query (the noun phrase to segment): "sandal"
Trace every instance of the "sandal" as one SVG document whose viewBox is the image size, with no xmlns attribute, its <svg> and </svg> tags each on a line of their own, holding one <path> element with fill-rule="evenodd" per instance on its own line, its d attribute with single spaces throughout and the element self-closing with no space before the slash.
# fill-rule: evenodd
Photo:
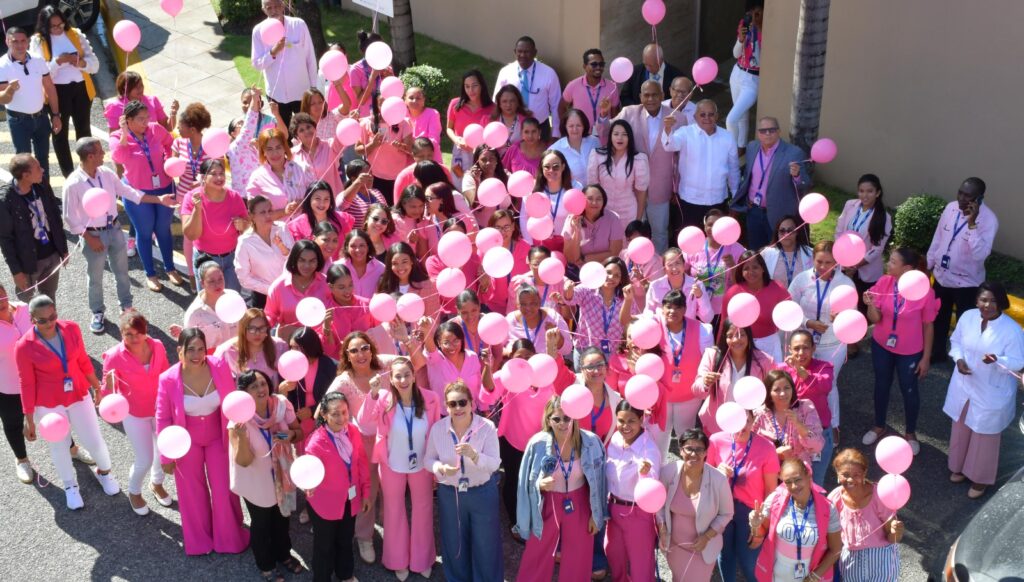
<svg viewBox="0 0 1024 582">
<path fill-rule="evenodd" d="M 950 476 L 950 481 L 954 483 L 961 483 L 966 480 L 966 476 L 961 473 L 952 473 Z"/>
<path fill-rule="evenodd" d="M 973 484 L 970 488 L 967 493 L 967 497 L 971 499 L 977 499 L 983 496 L 987 489 L 987 485 L 981 485 Z"/>
<path fill-rule="evenodd" d="M 285 578 L 276 571 L 272 570 L 270 571 L 261 571 L 260 574 L 261 580 L 268 582 L 285 582 Z"/>
<path fill-rule="evenodd" d="M 162 284 L 159 279 L 155 277 L 151 277 L 146 280 L 146 285 L 149 290 L 155 292 L 160 292 L 163 288 Z"/>
<path fill-rule="evenodd" d="M 301 574 L 307 570 L 294 558 L 291 557 L 281 562 L 281 565 L 288 571 L 293 574 Z"/>
</svg>

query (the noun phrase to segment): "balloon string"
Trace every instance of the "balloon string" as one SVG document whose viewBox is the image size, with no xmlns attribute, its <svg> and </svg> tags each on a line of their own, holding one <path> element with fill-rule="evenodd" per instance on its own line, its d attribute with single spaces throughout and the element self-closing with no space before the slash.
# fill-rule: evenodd
<svg viewBox="0 0 1024 582">
<path fill-rule="evenodd" d="M 881 529 L 891 520 L 896 517 L 896 512 L 893 512 L 889 517 L 882 521 L 880 525 L 874 528 L 866 534 L 855 539 L 855 545 L 859 545 L 869 538 L 873 534 Z"/>
</svg>

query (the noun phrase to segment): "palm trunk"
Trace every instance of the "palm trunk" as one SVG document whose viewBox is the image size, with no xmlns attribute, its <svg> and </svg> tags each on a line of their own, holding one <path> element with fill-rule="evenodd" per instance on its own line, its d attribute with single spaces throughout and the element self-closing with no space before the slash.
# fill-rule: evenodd
<svg viewBox="0 0 1024 582">
<path fill-rule="evenodd" d="M 807 152 L 818 136 L 824 79 L 830 0 L 801 0 L 800 20 L 797 35 L 793 77 L 793 97 L 790 121 L 791 125 L 790 141 Z"/>
<path fill-rule="evenodd" d="M 404 69 L 415 64 L 416 59 L 413 20 L 410 0 L 394 0 L 394 16 L 391 21 L 391 33 L 394 52 L 394 66 L 396 73 L 400 73 Z"/>
<path fill-rule="evenodd" d="M 294 4 L 294 8 L 295 16 L 305 21 L 312 40 L 315 53 L 318 57 L 326 52 L 327 48 L 322 25 L 320 8 L 316 0 L 297 0 Z"/>
</svg>

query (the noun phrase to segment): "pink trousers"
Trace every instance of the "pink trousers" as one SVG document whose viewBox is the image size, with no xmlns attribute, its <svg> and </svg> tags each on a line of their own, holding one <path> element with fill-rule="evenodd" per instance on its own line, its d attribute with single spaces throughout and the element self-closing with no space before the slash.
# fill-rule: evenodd
<svg viewBox="0 0 1024 582">
<path fill-rule="evenodd" d="M 357 515 L 355 525 L 355 538 L 358 540 L 371 541 L 373 537 L 377 513 L 380 506 L 379 502 L 380 482 L 377 464 L 373 463 L 370 467 L 371 483 L 371 488 L 370 499 L 372 503 L 370 511 L 363 513 L 361 512 Z M 375 441 L 375 436 L 362 435 L 363 447 L 368 459 L 372 457 L 372 452 Z"/>
<path fill-rule="evenodd" d="M 242 514 L 239 499 L 229 488 L 228 452 L 222 441 L 220 412 L 206 416 L 186 416 L 186 426 L 192 441 L 191 447 L 185 455 L 176 461 L 174 476 L 178 497 L 186 555 L 204 555 L 214 551 L 220 553 L 241 553 L 249 546 L 249 533 L 243 526 Z"/>
<path fill-rule="evenodd" d="M 382 565 L 392 571 L 408 569 L 418 573 L 430 569 L 436 560 L 433 515 L 433 475 L 424 469 L 410 474 L 393 472 L 386 462 L 379 464 L 380 486 L 383 499 L 383 544 Z M 411 502 L 411 523 L 407 516 L 405 497 L 408 489 Z"/>
<path fill-rule="evenodd" d="M 527 541 L 516 582 L 551 582 L 553 573 L 555 553 L 560 543 L 561 551 L 558 581 L 571 582 L 591 579 L 593 552 L 593 537 L 588 530 L 591 513 L 588 487 L 584 486 L 571 492 L 546 492 L 542 494 L 543 504 L 542 510 L 543 528 L 541 539 L 531 535 Z M 565 514 L 565 499 L 571 500 L 574 510 L 569 514 Z"/>
<path fill-rule="evenodd" d="M 627 506 L 609 502 L 609 513 L 611 518 L 607 525 L 605 543 L 605 550 L 613 582 L 637 582 L 654 580 L 656 529 L 654 515 L 643 511 L 638 506 Z"/>
<path fill-rule="evenodd" d="M 962 473 L 973 483 L 981 485 L 991 485 L 995 483 L 998 467 L 998 460 L 1001 441 L 1001 434 L 981 434 L 975 432 L 964 423 L 970 403 L 968 402 L 964 407 L 958 420 L 952 424 L 949 446 L 948 465 L 949 470 L 954 473 Z"/>
</svg>

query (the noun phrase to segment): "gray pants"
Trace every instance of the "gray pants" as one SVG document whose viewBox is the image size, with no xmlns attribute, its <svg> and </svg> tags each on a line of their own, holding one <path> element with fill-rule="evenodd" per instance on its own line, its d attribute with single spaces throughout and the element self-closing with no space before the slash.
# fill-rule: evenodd
<svg viewBox="0 0 1024 582">
<path fill-rule="evenodd" d="M 24 289 L 16 286 L 16 294 L 19 300 L 27 302 L 37 294 L 45 294 L 56 302 L 56 295 L 59 279 L 59 271 L 61 260 L 59 253 L 54 252 L 51 256 L 36 261 L 36 272 L 27 274 L 28 282 L 28 288 Z"/>
<path fill-rule="evenodd" d="M 662 253 L 671 246 L 675 246 L 675 241 L 669 241 L 669 228 L 670 202 L 655 204 L 648 203 L 646 210 L 646 218 L 652 229 L 652 241 L 658 254 Z"/>
<path fill-rule="evenodd" d="M 115 277 L 118 300 L 121 309 L 129 309 L 132 305 L 132 296 L 128 268 L 127 247 L 123 232 L 117 226 L 103 230 L 94 231 L 88 234 L 98 237 L 105 249 L 98 252 L 92 250 L 87 241 L 83 241 L 83 254 L 87 262 L 88 298 L 89 306 L 92 313 L 105 313 L 103 286 L 104 266 L 109 261 L 110 268 Z"/>
</svg>

